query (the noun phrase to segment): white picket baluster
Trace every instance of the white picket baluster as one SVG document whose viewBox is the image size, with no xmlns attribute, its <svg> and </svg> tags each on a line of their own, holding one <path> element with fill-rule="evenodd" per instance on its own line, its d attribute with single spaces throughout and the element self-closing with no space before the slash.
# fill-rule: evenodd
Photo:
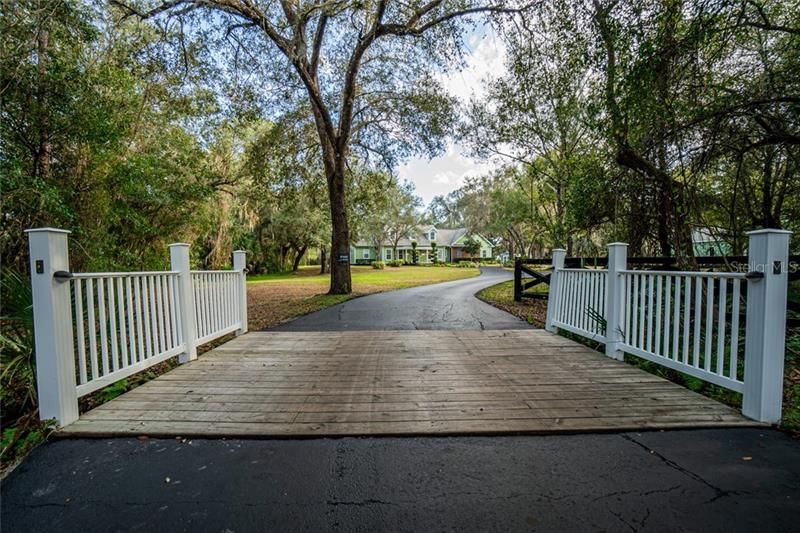
<svg viewBox="0 0 800 533">
<path fill-rule="evenodd" d="M 89 346 L 90 364 L 92 379 L 97 379 L 99 375 L 98 362 L 97 337 L 97 330 L 95 310 L 94 279 L 87 279 L 87 298 L 88 332 Z"/>
<path fill-rule="evenodd" d="M 129 364 L 135 364 L 138 359 L 136 351 L 136 340 L 137 338 L 134 319 L 134 302 L 132 290 L 131 277 L 129 276 L 125 278 L 126 300 L 126 305 L 128 321 L 128 335 L 129 357 Z"/>
<path fill-rule="evenodd" d="M 733 279 L 732 303 L 731 332 L 730 348 L 729 378 L 736 380 L 738 375 L 738 332 L 739 326 L 740 300 L 740 279 Z"/>
<path fill-rule="evenodd" d="M 115 307 L 114 288 L 114 279 L 109 277 L 106 281 L 106 285 L 108 304 L 108 310 L 107 310 L 110 322 L 110 332 L 111 354 L 112 358 L 111 363 L 111 368 L 113 372 L 119 369 L 119 355 L 117 339 L 116 306 Z"/>
<path fill-rule="evenodd" d="M 148 359 L 153 357 L 157 351 L 153 341 L 154 335 L 152 328 L 152 316 L 151 311 L 152 307 L 149 293 L 148 280 L 148 276 L 143 276 L 139 278 L 142 294 L 143 318 L 144 322 L 146 350 Z"/>
<path fill-rule="evenodd" d="M 674 307 L 673 326 L 672 359 L 676 361 L 680 361 L 680 347 L 679 343 L 681 310 L 681 276 L 675 276 L 674 283 L 675 283 L 674 294 Z"/>
<path fill-rule="evenodd" d="M 100 330 L 102 373 L 105 377 L 110 371 L 109 368 L 108 333 L 108 326 L 106 314 L 105 284 L 105 280 L 101 278 L 98 281 L 98 303 Z"/>
<path fill-rule="evenodd" d="M 126 322 L 125 297 L 123 293 L 123 282 L 122 278 L 116 278 L 118 321 L 119 333 L 120 355 L 121 359 L 120 366 L 125 367 L 129 366 L 130 362 L 128 358 L 128 338 Z"/>
<path fill-rule="evenodd" d="M 132 283 L 134 287 L 134 294 L 136 305 L 136 324 L 138 340 L 138 346 L 137 361 L 144 361 L 147 357 L 145 350 L 144 320 L 142 298 L 141 285 L 140 281 L 141 277 L 137 276 L 132 279 Z"/>
<path fill-rule="evenodd" d="M 703 367 L 707 371 L 711 370 L 712 347 L 712 340 L 714 328 L 713 312 L 714 302 L 714 278 L 710 277 L 707 280 L 706 309 L 705 340 Z"/>
<path fill-rule="evenodd" d="M 648 276 L 648 299 L 647 308 L 648 312 L 647 315 L 647 330 L 646 341 L 647 345 L 646 349 L 648 352 L 652 352 L 653 330 L 654 300 L 654 277 L 651 275 Z"/>
<path fill-rule="evenodd" d="M 726 334 L 726 322 L 727 300 L 727 280 L 724 278 L 720 278 L 720 287 L 718 308 L 717 341 L 717 356 L 716 373 L 722 376 L 724 365 L 725 346 Z"/>
<path fill-rule="evenodd" d="M 661 354 L 667 357 L 671 357 L 670 342 L 672 334 L 671 327 L 671 302 L 672 293 L 671 288 L 672 276 L 667 276 L 664 282 L 664 318 L 663 341 L 661 347 Z"/>
<path fill-rule="evenodd" d="M 77 320 L 76 334 L 79 368 L 79 382 L 82 384 L 87 382 L 87 369 L 85 343 L 85 335 L 83 311 L 83 305 L 82 282 L 81 278 L 74 280 L 76 311 L 75 315 Z"/>
<path fill-rule="evenodd" d="M 691 304 L 692 300 L 692 281 L 690 277 L 686 276 L 684 278 L 685 293 L 683 335 L 683 363 L 688 365 L 690 362 L 690 337 L 691 333 L 690 324 L 690 320 L 692 308 Z"/>
<path fill-rule="evenodd" d="M 702 278 L 697 277 L 695 287 L 695 314 L 694 333 L 693 362 L 693 366 L 698 367 L 700 366 L 700 340 L 702 309 L 701 310 L 702 302 Z"/>
</svg>

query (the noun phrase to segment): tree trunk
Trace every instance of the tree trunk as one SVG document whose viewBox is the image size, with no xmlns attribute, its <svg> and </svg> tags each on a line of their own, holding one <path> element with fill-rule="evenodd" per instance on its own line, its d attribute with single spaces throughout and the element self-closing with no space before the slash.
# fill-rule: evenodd
<svg viewBox="0 0 800 533">
<path fill-rule="evenodd" d="M 44 28 L 40 28 L 37 37 L 37 68 L 39 115 L 39 144 L 37 149 L 34 169 L 35 175 L 39 177 L 46 182 L 49 178 L 52 147 L 50 136 L 48 93 L 46 78 L 47 74 L 49 39 L 49 32 Z"/>
<path fill-rule="evenodd" d="M 320 274 L 325 274 L 326 270 L 326 251 L 325 247 L 320 247 L 319 251 L 320 253 Z"/>
<path fill-rule="evenodd" d="M 345 164 L 343 155 L 338 155 L 333 172 L 329 172 L 328 179 L 328 185 L 332 225 L 331 262 L 331 278 L 329 294 L 349 294 L 352 290 L 349 251 L 349 230 L 347 218 L 345 198 Z"/>
<path fill-rule="evenodd" d="M 287 265 L 287 260 L 288 252 L 290 251 L 290 247 L 285 245 L 280 247 L 280 267 L 281 271 L 285 271 L 286 263 Z"/>
<path fill-rule="evenodd" d="M 292 272 L 298 272 L 300 263 L 307 250 L 307 246 L 303 246 L 296 249 L 296 254 L 293 263 Z"/>
</svg>

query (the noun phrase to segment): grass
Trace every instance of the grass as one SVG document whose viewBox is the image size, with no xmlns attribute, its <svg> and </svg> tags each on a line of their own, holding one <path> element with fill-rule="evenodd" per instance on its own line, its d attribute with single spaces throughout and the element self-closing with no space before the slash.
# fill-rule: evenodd
<svg viewBox="0 0 800 533">
<path fill-rule="evenodd" d="M 789 328 L 786 335 L 784 394 L 782 419 L 779 427 L 795 436 L 800 438 L 800 328 Z M 626 354 L 625 361 L 647 372 L 667 379 L 720 402 L 740 409 L 742 395 L 647 360 Z M 547 299 L 526 299 L 521 302 L 515 302 L 513 298 L 513 281 L 508 281 L 487 288 L 478 293 L 478 298 L 498 308 L 506 311 L 538 327 L 543 327 L 546 316 Z M 562 331 L 561 335 L 597 350 L 602 348 L 601 344 L 578 335 Z M 543 286 L 537 286 L 533 292 L 546 292 Z"/>
<path fill-rule="evenodd" d="M 351 275 L 354 291 L 357 292 L 368 287 L 382 286 L 391 290 L 460 279 L 476 276 L 480 271 L 476 268 L 428 267 L 413 266 L 393 267 L 387 267 L 382 270 L 375 269 L 370 266 L 351 266 Z M 314 266 L 300 267 L 298 272 L 262 274 L 248 277 L 248 283 L 274 283 L 289 282 L 303 284 L 313 284 L 327 287 L 330 280 L 330 274 L 319 274 L 319 267 Z"/>
<path fill-rule="evenodd" d="M 532 325 L 539 327 L 544 327 L 547 305 L 547 300 L 543 299 L 526 299 L 521 302 L 514 301 L 514 281 L 507 281 L 484 289 L 477 294 L 478 298 L 527 322 Z M 545 286 L 540 285 L 533 288 L 530 292 L 546 294 Z"/>
</svg>

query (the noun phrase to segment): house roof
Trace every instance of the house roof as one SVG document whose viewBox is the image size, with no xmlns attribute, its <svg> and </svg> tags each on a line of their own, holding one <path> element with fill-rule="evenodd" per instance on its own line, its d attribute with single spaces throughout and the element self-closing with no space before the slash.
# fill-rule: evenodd
<svg viewBox="0 0 800 533">
<path fill-rule="evenodd" d="M 457 241 L 467 234 L 467 228 L 436 228 L 432 226 L 424 226 L 418 228 L 415 235 L 411 236 L 413 238 L 402 237 L 398 243 L 398 247 L 411 247 L 411 241 L 416 240 L 418 248 L 430 248 L 430 241 L 427 236 L 432 228 L 436 233 L 435 243 L 439 246 L 461 246 L 460 244 L 456 245 Z M 353 244 L 360 247 L 373 246 L 372 242 L 362 239 Z M 392 242 L 385 240 L 382 246 L 392 246 Z"/>
</svg>

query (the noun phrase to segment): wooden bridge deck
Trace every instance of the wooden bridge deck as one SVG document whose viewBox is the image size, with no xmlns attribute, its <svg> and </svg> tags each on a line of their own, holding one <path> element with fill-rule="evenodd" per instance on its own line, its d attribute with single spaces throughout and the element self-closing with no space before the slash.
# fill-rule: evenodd
<svg viewBox="0 0 800 533">
<path fill-rule="evenodd" d="M 735 410 L 624 363 L 615 361 L 572 341 L 537 329 L 508 331 L 256 332 L 239 337 L 172 371 L 89 412 L 60 432 L 63 436 L 207 436 L 296 437 L 303 436 L 475 434 L 575 432 L 754 425 Z"/>
</svg>

